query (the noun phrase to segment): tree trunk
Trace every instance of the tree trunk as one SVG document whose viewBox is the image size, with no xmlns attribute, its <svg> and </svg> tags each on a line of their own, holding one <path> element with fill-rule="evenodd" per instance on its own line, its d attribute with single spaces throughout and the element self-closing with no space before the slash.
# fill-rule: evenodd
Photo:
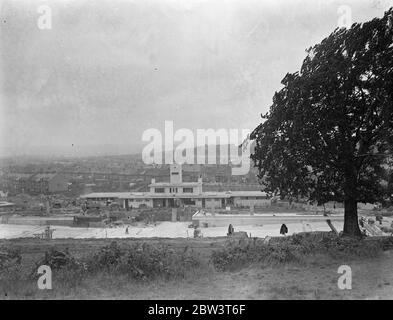
<svg viewBox="0 0 393 320">
<path fill-rule="evenodd" d="M 357 205 L 357 201 L 352 199 L 346 199 L 344 202 L 344 227 L 343 234 L 347 236 L 356 237 L 361 237 L 362 235 L 359 227 L 358 220 Z"/>
</svg>

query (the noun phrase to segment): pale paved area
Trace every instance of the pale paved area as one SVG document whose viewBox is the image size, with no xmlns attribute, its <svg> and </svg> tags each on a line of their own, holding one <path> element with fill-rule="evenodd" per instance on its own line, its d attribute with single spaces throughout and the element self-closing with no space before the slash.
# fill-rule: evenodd
<svg viewBox="0 0 393 320">
<path fill-rule="evenodd" d="M 61 226 L 53 226 L 54 231 L 53 238 L 124 238 L 131 237 L 136 238 L 155 237 L 182 238 L 193 237 L 193 229 L 188 227 L 192 222 L 162 222 L 155 225 L 143 226 L 129 226 L 129 234 L 125 234 L 125 227 L 111 228 L 85 228 Z M 44 232 L 45 226 L 23 225 L 0 224 L 0 238 L 5 239 L 27 237 L 32 237 L 36 233 Z M 253 237 L 279 236 L 280 224 L 270 224 L 266 225 L 234 226 L 236 231 L 245 231 Z M 331 231 L 326 222 L 313 222 L 304 231 L 302 223 L 291 224 L 287 224 L 289 234 L 305 231 Z M 211 237 L 226 236 L 227 231 L 227 227 L 210 227 L 201 229 L 203 237 Z M 333 223 L 337 230 L 341 231 L 343 227 L 343 222 L 338 221 Z"/>
</svg>

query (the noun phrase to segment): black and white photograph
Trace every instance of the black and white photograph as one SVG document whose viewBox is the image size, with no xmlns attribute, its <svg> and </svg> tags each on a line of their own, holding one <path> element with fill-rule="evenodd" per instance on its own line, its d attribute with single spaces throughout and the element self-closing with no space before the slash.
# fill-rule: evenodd
<svg viewBox="0 0 393 320">
<path fill-rule="evenodd" d="M 393 300 L 393 0 L 0 0 L 0 300 L 144 300 L 131 306 L 143 315 L 166 319 L 217 315 L 241 319 L 250 313 L 252 300 Z"/>
</svg>

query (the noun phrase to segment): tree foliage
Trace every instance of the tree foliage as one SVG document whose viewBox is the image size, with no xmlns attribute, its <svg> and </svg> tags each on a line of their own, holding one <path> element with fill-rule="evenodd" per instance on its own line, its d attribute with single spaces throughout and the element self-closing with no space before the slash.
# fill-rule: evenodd
<svg viewBox="0 0 393 320">
<path fill-rule="evenodd" d="M 259 170 L 259 177 L 270 192 L 286 197 L 294 198 L 305 197 L 320 204 L 333 200 L 352 205 L 351 210 L 346 210 L 346 215 L 357 216 L 357 211 L 352 207 L 358 202 L 371 202 L 381 201 L 386 194 L 387 184 L 386 168 L 389 158 L 392 154 L 393 136 L 393 7 L 381 17 L 362 24 L 356 23 L 349 29 L 337 29 L 320 43 L 308 49 L 300 71 L 287 74 L 282 81 L 284 87 L 274 95 L 273 102 L 268 113 L 262 116 L 264 120 L 253 132 L 251 136 L 256 142 L 255 152 L 251 156 Z"/>
</svg>

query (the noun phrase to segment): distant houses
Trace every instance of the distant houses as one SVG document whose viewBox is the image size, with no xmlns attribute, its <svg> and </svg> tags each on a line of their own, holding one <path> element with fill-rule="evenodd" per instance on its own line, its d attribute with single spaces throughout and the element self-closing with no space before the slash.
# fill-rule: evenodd
<svg viewBox="0 0 393 320">
<path fill-rule="evenodd" d="M 12 194 L 16 194 L 25 193 L 33 195 L 36 194 L 47 194 L 68 191 L 69 186 L 68 179 L 64 175 L 55 173 L 38 173 L 34 174 L 22 173 L 10 173 L 2 177 L 2 188 Z"/>
</svg>

